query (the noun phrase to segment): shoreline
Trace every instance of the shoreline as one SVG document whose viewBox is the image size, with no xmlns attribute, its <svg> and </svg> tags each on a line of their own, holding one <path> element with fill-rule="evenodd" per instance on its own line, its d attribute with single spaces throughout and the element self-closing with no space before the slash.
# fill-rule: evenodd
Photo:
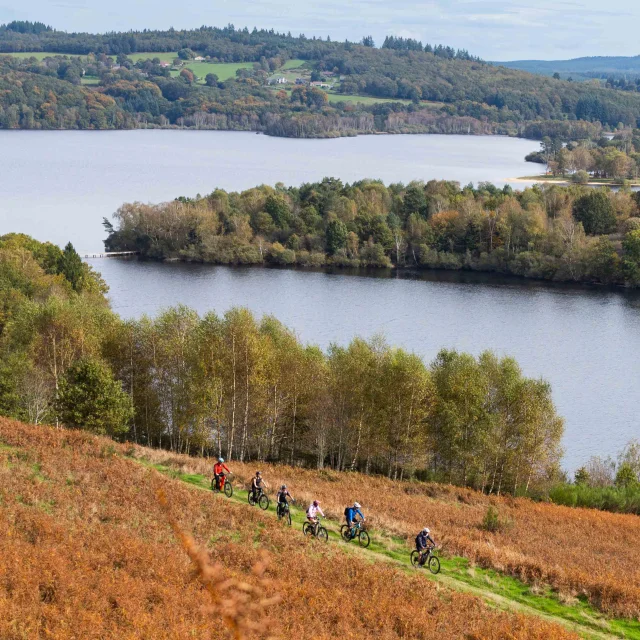
<svg viewBox="0 0 640 640">
<path fill-rule="evenodd" d="M 506 182 L 513 183 L 528 183 L 532 182 L 541 183 L 547 183 L 565 185 L 570 185 L 577 184 L 567 179 L 546 177 L 545 175 L 540 175 L 538 176 L 510 177 L 505 179 Z M 629 182 L 626 186 L 618 182 L 598 182 L 588 181 L 590 182 L 578 184 L 578 186 L 595 186 L 618 187 L 627 186 L 634 187 L 640 187 L 640 181 Z"/>
<path fill-rule="evenodd" d="M 335 264 L 314 265 L 296 264 L 283 265 L 266 262 L 241 264 L 229 262 L 225 263 L 190 260 L 174 256 L 162 259 L 134 256 L 115 256 L 110 258 L 99 258 L 83 257 L 83 261 L 92 266 L 96 271 L 100 272 L 99 264 L 105 260 L 165 265 L 177 265 L 195 267 L 225 267 L 245 269 L 259 269 L 279 271 L 295 271 L 333 275 L 365 277 L 373 278 L 420 279 L 478 285 L 507 286 L 517 284 L 521 286 L 540 285 L 551 288 L 556 287 L 585 291 L 607 291 L 613 293 L 640 294 L 640 288 L 617 283 L 604 283 L 586 280 L 582 281 L 572 280 L 549 279 L 534 277 L 503 271 L 466 268 L 448 268 L 444 267 L 408 265 L 402 266 L 354 266 Z"/>
</svg>

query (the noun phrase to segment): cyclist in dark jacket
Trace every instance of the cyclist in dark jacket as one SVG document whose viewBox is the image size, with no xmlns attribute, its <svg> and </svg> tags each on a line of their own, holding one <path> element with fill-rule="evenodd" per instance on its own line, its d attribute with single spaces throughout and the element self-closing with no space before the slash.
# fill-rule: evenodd
<svg viewBox="0 0 640 640">
<path fill-rule="evenodd" d="M 253 499 L 256 500 L 258 499 L 260 491 L 268 487 L 267 483 L 263 480 L 261 472 L 257 471 L 255 476 L 253 477 L 251 485 L 251 491 L 253 495 Z"/>
<path fill-rule="evenodd" d="M 415 540 L 416 547 L 417 551 L 421 553 L 421 557 L 420 564 L 423 565 L 425 561 L 427 556 L 423 553 L 428 547 L 427 543 L 430 542 L 433 547 L 435 547 L 436 543 L 430 535 L 430 529 L 426 526 L 417 536 Z"/>
<path fill-rule="evenodd" d="M 289 498 L 292 502 L 296 502 L 293 497 L 288 490 L 286 485 L 282 485 L 280 489 L 277 493 L 277 506 L 278 514 L 286 513 L 286 508 L 288 505 Z"/>
</svg>

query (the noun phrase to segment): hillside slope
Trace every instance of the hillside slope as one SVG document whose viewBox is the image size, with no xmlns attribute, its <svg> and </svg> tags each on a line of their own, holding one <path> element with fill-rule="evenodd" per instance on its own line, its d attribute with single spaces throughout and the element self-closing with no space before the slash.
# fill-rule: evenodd
<svg viewBox="0 0 640 640">
<path fill-rule="evenodd" d="M 449 485 L 401 482 L 353 473 L 303 470 L 260 463 L 260 469 L 273 487 L 285 482 L 302 504 L 319 497 L 329 516 L 339 520 L 345 505 L 357 498 L 365 507 L 371 526 L 389 535 L 397 535 L 407 539 L 408 550 L 415 534 L 425 525 L 431 527 L 438 541 L 448 553 L 462 556 L 479 565 L 505 572 L 531 584 L 552 586 L 566 601 L 579 597 L 588 598 L 595 607 L 611 615 L 640 620 L 640 520 L 637 516 L 611 513 L 532 502 L 528 499 L 501 498 Z M 144 460 L 161 464 L 182 473 L 210 474 L 210 463 L 204 460 L 171 454 L 165 451 L 138 448 L 135 455 Z M 506 525 L 500 533 L 488 533 L 481 526 L 489 504 L 495 507 Z M 257 466 L 234 462 L 230 464 L 240 486 L 247 485 Z"/>
<path fill-rule="evenodd" d="M 594 85 L 566 82 L 482 62 L 463 51 L 427 46 L 400 38 L 382 48 L 260 31 L 205 27 L 199 29 L 98 34 L 77 34 L 51 30 L 34 33 L 17 32 L 12 25 L 0 25 L 0 53 L 50 52 L 54 55 L 41 61 L 0 56 L 0 78 L 11 73 L 28 74 L 29 83 L 39 87 L 41 76 L 54 76 L 76 86 L 91 79 L 94 93 L 115 98 L 121 122 L 139 126 L 165 126 L 263 131 L 267 134 L 294 137 L 318 137 L 377 132 L 398 133 L 496 133 L 537 137 L 540 125 L 532 128 L 531 123 L 543 123 L 545 134 L 559 132 L 565 137 L 575 137 L 576 122 L 593 137 L 602 126 L 636 126 L 640 120 L 640 98 L 635 85 L 624 91 Z M 0 89 L 0 128 L 68 128 L 69 113 L 59 121 L 51 117 L 55 94 L 43 110 L 31 107 L 39 102 L 39 93 L 16 100 L 19 89 L 10 85 L 5 95 Z M 290 91 L 270 89 L 270 75 L 283 70 L 291 59 L 305 64 L 305 78 L 291 78 L 296 83 Z M 232 78 L 220 82 L 213 63 L 245 63 Z M 198 67 L 199 82 L 180 60 L 202 59 Z M 169 71 L 153 53 L 160 53 L 179 60 Z M 332 87 L 330 96 L 318 86 L 306 86 L 311 79 Z M 84 118 L 72 123 L 80 128 L 96 128 Z M 370 103 L 353 105 L 354 96 L 368 96 Z M 105 119 L 102 128 L 113 127 L 112 119 Z M 88 57 L 80 59 L 62 57 L 80 54 Z M 140 51 L 150 55 L 152 59 L 140 59 Z"/>
<path fill-rule="evenodd" d="M 232 637 L 231 627 L 239 624 L 237 637 L 281 637 L 306 634 L 312 624 L 314 637 L 439 638 L 574 638 L 569 631 L 537 619 L 488 609 L 480 599 L 444 589 L 418 575 L 407 576 L 400 569 L 343 554 L 335 544 L 322 547 L 305 540 L 298 531 L 284 531 L 270 515 L 187 487 L 125 457 L 134 453 L 132 448 L 78 432 L 31 426 L 0 419 L 0 582 L 0 636 L 5 640 L 32 638 L 141 638 Z M 205 571 L 219 588 L 213 603 L 190 569 L 188 559 L 171 534 L 170 517 L 209 549 L 209 562 L 217 563 L 217 569 Z M 264 578 L 260 575 L 261 550 L 268 550 L 271 560 Z M 167 515 L 154 496 L 160 488 L 166 496 L 172 516 Z M 272 597 L 281 597 L 280 602 L 264 609 Z"/>
</svg>

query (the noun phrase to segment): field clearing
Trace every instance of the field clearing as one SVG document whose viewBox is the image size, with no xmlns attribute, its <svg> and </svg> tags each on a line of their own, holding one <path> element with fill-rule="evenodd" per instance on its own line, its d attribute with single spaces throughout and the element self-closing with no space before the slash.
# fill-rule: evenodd
<svg viewBox="0 0 640 640">
<path fill-rule="evenodd" d="M 288 70 L 297 69 L 304 65 L 306 61 L 301 59 L 290 59 L 279 69 L 284 71 Z"/>
<path fill-rule="evenodd" d="M 144 52 L 142 53 L 137 53 L 129 54 L 128 57 L 135 63 L 141 60 L 149 60 L 157 58 L 161 61 L 168 62 L 172 63 L 177 56 L 177 52 Z M 111 57 L 115 59 L 115 56 L 111 56 Z"/>
<path fill-rule="evenodd" d="M 195 62 L 190 62 L 185 66 L 188 68 L 203 81 L 208 73 L 213 73 L 217 75 L 220 81 L 224 81 L 235 77 L 237 69 L 253 69 L 254 62 L 240 63 L 217 63 Z"/>
<path fill-rule="evenodd" d="M 361 103 L 367 105 L 386 103 L 401 103 L 406 105 L 411 104 L 412 100 L 403 99 L 381 98 L 369 96 L 364 96 L 352 94 L 345 94 L 328 92 L 329 100 L 330 103 L 335 104 L 340 102 Z M 420 101 L 420 106 L 430 108 L 436 109 L 444 106 L 445 103 Z"/>
<path fill-rule="evenodd" d="M 573 633 L 535 617 L 506 613 L 487 607 L 479 598 L 452 591 L 416 572 L 408 574 L 395 567 L 342 552 L 338 545 L 321 545 L 283 527 L 267 513 L 188 486 L 126 457 L 134 448 L 76 431 L 25 425 L 0 418 L 0 540 L 0 637 L 7 639 L 46 637 L 59 639 L 116 637 L 161 639 L 194 637 L 279 638 L 305 635 L 312 619 L 315 638 L 416 638 L 539 639 L 561 640 L 578 637 Z M 194 572 L 181 546 L 189 552 L 198 571 Z M 167 499 L 164 509 L 156 498 L 159 490 Z"/>
</svg>

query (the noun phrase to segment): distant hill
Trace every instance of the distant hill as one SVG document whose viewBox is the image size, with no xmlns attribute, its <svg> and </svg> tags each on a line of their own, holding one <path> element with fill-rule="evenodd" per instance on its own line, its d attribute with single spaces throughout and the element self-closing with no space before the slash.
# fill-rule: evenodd
<svg viewBox="0 0 640 640">
<path fill-rule="evenodd" d="M 311 38 L 265 30 L 206 27 L 190 30 L 145 31 L 101 34 L 75 33 L 53 30 L 42 23 L 12 23 L 0 26 L 0 54 L 0 76 L 0 129 L 110 129 L 142 126 L 250 130 L 288 137 L 321 137 L 370 133 L 447 133 L 504 134 L 540 138 L 550 134 L 568 139 L 598 137 L 601 127 L 640 127 L 640 83 L 605 76 L 606 83 L 567 82 L 483 62 L 466 51 L 389 36 L 379 49 L 368 35 L 359 44 Z M 305 68 L 285 83 L 272 86 L 273 75 L 292 63 Z M 589 130 L 575 137 L 575 126 Z M 237 65 L 229 77 L 228 65 Z"/>
<path fill-rule="evenodd" d="M 583 57 L 567 60 L 554 60 L 550 61 L 540 60 L 525 60 L 493 62 L 493 64 L 541 75 L 551 76 L 555 73 L 559 73 L 564 78 L 571 75 L 576 79 L 585 79 L 605 77 L 611 75 L 616 76 L 625 75 L 640 76 L 640 55 L 631 57 L 617 56 L 605 56 Z"/>
</svg>

